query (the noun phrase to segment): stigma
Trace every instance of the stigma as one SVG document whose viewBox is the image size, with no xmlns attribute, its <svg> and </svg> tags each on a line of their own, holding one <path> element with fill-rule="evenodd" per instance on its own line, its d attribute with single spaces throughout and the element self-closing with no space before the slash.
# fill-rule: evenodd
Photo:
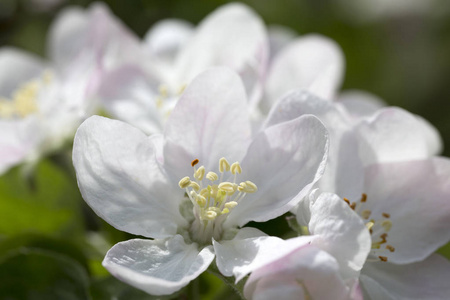
<svg viewBox="0 0 450 300">
<path fill-rule="evenodd" d="M 388 233 L 392 227 L 392 222 L 390 219 L 390 214 L 385 212 L 382 213 L 380 217 L 376 218 L 372 218 L 372 211 L 364 208 L 365 204 L 367 201 L 367 195 L 363 193 L 359 201 L 357 202 L 350 202 L 348 199 L 344 198 L 344 200 L 350 207 L 353 210 L 362 218 L 371 236 L 372 242 L 371 250 L 369 254 L 368 261 L 376 261 L 387 262 L 388 258 L 385 253 L 393 252 L 396 250 L 392 245 L 388 244 Z"/>
<path fill-rule="evenodd" d="M 204 166 L 197 167 L 198 159 L 192 160 L 191 165 L 194 170 L 192 178 L 188 176 L 182 178 L 179 182 L 179 187 L 185 190 L 186 194 L 193 206 L 194 221 L 191 225 L 190 232 L 191 238 L 196 242 L 203 244 L 210 243 L 212 238 L 219 239 L 223 232 L 222 224 L 226 219 L 227 215 L 239 204 L 246 195 L 257 191 L 257 187 L 252 181 L 238 181 L 238 178 L 242 171 L 241 165 L 237 161 L 230 165 L 224 157 L 219 160 L 219 174 L 211 171 L 207 172 Z"/>
</svg>

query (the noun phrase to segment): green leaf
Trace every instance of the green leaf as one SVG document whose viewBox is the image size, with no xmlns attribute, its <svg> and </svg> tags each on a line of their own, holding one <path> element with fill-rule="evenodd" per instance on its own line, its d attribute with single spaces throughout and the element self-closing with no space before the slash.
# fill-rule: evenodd
<svg viewBox="0 0 450 300">
<path fill-rule="evenodd" d="M 4 175 L 0 177 L 0 234 L 6 235 L 10 235 L 28 231 L 44 233 L 56 233 L 60 235 L 71 235 L 82 232 L 82 225 L 80 207 L 83 202 L 78 190 L 75 180 L 53 164 L 45 160 L 40 162 L 28 177 L 25 177 L 20 168 L 16 168 Z"/>
<path fill-rule="evenodd" d="M 54 253 L 66 256 L 78 262 L 83 268 L 88 269 L 88 261 L 83 251 L 75 244 L 73 242 L 46 236 L 39 234 L 30 233 L 13 236 L 0 241 L 0 257 L 5 257 L 22 249 L 53 252 Z"/>
<path fill-rule="evenodd" d="M 82 300 L 91 299 L 89 292 L 89 279 L 85 269 L 77 262 L 69 257 L 48 251 L 32 249 L 22 248 L 21 249 L 1 258 L 0 265 L 0 299 L 23 299 L 32 300 L 36 299 L 57 300 L 61 299 L 70 300 Z"/>
</svg>

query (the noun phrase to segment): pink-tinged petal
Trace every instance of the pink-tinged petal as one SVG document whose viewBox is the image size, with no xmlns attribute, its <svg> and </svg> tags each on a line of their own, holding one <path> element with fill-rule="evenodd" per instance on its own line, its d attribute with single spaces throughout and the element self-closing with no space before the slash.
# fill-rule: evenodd
<svg viewBox="0 0 450 300">
<path fill-rule="evenodd" d="M 309 227 L 310 234 L 319 236 L 320 238 L 312 242 L 312 244 L 331 254 L 339 263 L 342 275 L 345 279 L 357 277 L 366 260 L 368 254 L 371 248 L 371 239 L 368 231 L 360 216 L 359 216 L 340 198 L 336 194 L 322 193 L 318 197 L 311 205 L 310 209 L 311 213 L 311 217 Z"/>
<path fill-rule="evenodd" d="M 184 20 L 178 19 L 165 19 L 154 24 L 150 30 L 144 35 L 144 45 L 150 54 L 168 63 L 173 63 L 174 59 L 180 50 L 194 33 L 194 28 L 192 24 Z"/>
<path fill-rule="evenodd" d="M 318 35 L 309 35 L 299 38 L 283 49 L 273 61 L 268 77 L 266 87 L 266 108 L 269 107 L 277 100 L 287 92 L 293 89 L 304 88 L 325 99 L 332 100 L 341 83 L 344 69 L 344 58 L 341 50 L 335 42 L 325 37 Z"/>
<path fill-rule="evenodd" d="M 186 244 L 180 235 L 177 235 L 172 238 L 165 240 L 150 240 L 136 239 L 119 243 L 109 250 L 103 262 L 103 266 L 117 278 L 133 286 L 153 295 L 165 295 L 173 293 L 179 290 L 206 270 L 215 257 L 211 246 L 203 248 L 199 252 L 197 244 Z"/>
<path fill-rule="evenodd" d="M 346 109 L 353 117 L 358 118 L 369 116 L 371 115 L 381 108 L 386 106 L 386 103 L 381 99 L 373 94 L 365 91 L 357 90 L 349 90 L 341 93 L 338 97 L 337 102 L 343 105 Z"/>
<path fill-rule="evenodd" d="M 420 262 L 403 265 L 397 265 L 390 263 L 367 263 L 362 272 L 361 277 L 362 285 L 370 297 L 370 299 L 381 299 L 416 300 L 428 299 L 431 300 L 450 299 L 450 287 L 449 283 L 450 273 L 450 263 L 447 259 L 435 254 Z M 381 298 L 377 295 L 384 295 L 383 292 L 389 296 L 389 298 Z"/>
<path fill-rule="evenodd" d="M 308 245 L 299 248 L 277 260 L 258 269 L 253 272 L 248 279 L 244 288 L 244 294 L 247 299 L 261 300 L 278 299 L 282 300 L 295 299 L 321 299 L 325 300 L 352 299 L 357 299 L 357 297 L 351 297 L 351 287 L 347 286 L 341 277 L 339 271 L 339 265 L 335 258 L 326 252 L 319 249 L 313 246 Z"/>
<path fill-rule="evenodd" d="M 362 121 L 356 129 L 360 136 L 360 155 L 363 162 L 367 165 L 377 163 L 391 162 L 423 159 L 433 155 L 436 147 L 436 143 L 429 144 L 430 139 L 429 128 L 423 121 L 412 114 L 402 109 L 389 107 L 381 110 L 371 118 Z"/>
<path fill-rule="evenodd" d="M 169 182 L 158 164 L 156 156 L 159 153 L 162 141 L 160 136 L 156 135 L 149 137 L 137 129 L 125 123 L 100 117 L 94 116 L 85 121 L 79 128 L 75 137 L 73 153 L 73 159 L 79 187 L 84 199 L 100 217 L 118 229 L 139 235 L 156 238 L 166 237 L 175 234 L 179 226 L 187 226 L 186 222 L 179 212 L 179 204 L 183 197 L 183 192 L 173 183 Z"/>
<path fill-rule="evenodd" d="M 416 119 L 422 126 L 421 134 L 423 135 L 427 142 L 428 148 L 428 152 L 430 156 L 437 155 L 438 155 L 442 152 L 443 148 L 443 142 L 439 132 L 438 131 L 432 124 L 425 119 L 418 115 L 415 115 Z"/>
<path fill-rule="evenodd" d="M 227 66 L 240 74 L 243 80 L 250 100 L 256 100 L 258 92 L 259 94 L 266 66 L 268 47 L 267 36 L 263 22 L 257 14 L 248 7 L 240 3 L 232 3 L 220 7 L 204 19 L 199 25 L 196 32 L 181 51 L 176 62 L 178 78 L 178 82 L 188 83 L 202 71 L 215 66 Z"/>
<path fill-rule="evenodd" d="M 383 213 L 390 214 L 389 218 L 392 223 L 392 228 L 388 232 L 387 243 L 395 248 L 395 252 L 384 251 L 378 255 L 386 256 L 390 262 L 402 264 L 423 260 L 441 246 L 450 241 L 450 217 L 450 201 L 450 160 L 446 158 L 435 158 L 426 160 L 408 162 L 374 165 L 367 168 L 365 177 L 366 185 L 367 201 L 364 208 L 372 211 L 371 218 L 383 220 Z"/>
<path fill-rule="evenodd" d="M 237 282 L 253 271 L 286 255 L 296 249 L 310 243 L 316 238 L 313 236 L 303 236 L 287 240 L 283 240 L 277 237 L 266 236 L 252 237 L 247 237 L 245 234 L 241 236 L 237 236 L 231 240 L 225 240 L 218 242 L 213 239 L 213 244 L 216 255 L 216 260 L 217 266 L 222 274 L 226 276 L 235 276 Z"/>
<path fill-rule="evenodd" d="M 220 157 L 225 157 L 231 162 L 240 161 L 244 156 L 250 140 L 251 130 L 245 91 L 237 74 L 225 68 L 214 68 L 201 74 L 187 87 L 171 114 L 166 124 L 165 132 L 166 142 L 164 152 L 166 166 L 178 180 L 192 173 L 191 161 L 199 159 L 199 164 L 205 166 L 206 170 L 217 171 Z"/>
<path fill-rule="evenodd" d="M 60 70 L 70 73 L 70 69 L 74 66 L 78 68 L 78 64 L 95 65 L 102 69 L 110 69 L 122 63 L 131 62 L 142 62 L 142 54 L 139 39 L 130 31 L 125 26 L 121 21 L 112 14 L 107 6 L 101 3 L 95 3 L 85 10 L 81 10 L 77 8 L 67 8 L 59 15 L 50 30 L 49 46 L 50 56 Z"/>
<path fill-rule="evenodd" d="M 322 123 L 315 117 L 309 115 L 300 117 L 294 120 L 270 127 L 257 134 L 249 148 L 247 154 L 242 162 L 242 174 L 238 177 L 253 182 L 259 188 L 255 193 L 247 194 L 231 212 L 226 221 L 224 226 L 243 225 L 250 221 L 263 222 L 279 216 L 293 208 L 309 191 L 312 186 L 323 175 L 328 149 L 328 134 Z"/>
<path fill-rule="evenodd" d="M 156 100 L 159 83 L 159 79 L 153 79 L 141 69 L 137 66 L 127 65 L 118 68 L 106 74 L 103 78 L 98 91 L 98 96 L 102 101 L 106 110 L 115 118 L 122 120 L 140 129 L 148 134 L 161 132 L 163 129 L 163 121 L 156 105 Z"/>
<path fill-rule="evenodd" d="M 42 60 L 35 56 L 18 49 L 10 47 L 4 47 L 0 49 L 0 97 L 9 98 L 13 92 L 23 84 L 41 75 L 46 66 Z"/>
</svg>

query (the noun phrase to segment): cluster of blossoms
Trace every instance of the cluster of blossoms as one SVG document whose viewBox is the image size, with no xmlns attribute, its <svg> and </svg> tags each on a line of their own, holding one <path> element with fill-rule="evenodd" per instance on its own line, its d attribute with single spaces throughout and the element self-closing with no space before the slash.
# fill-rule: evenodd
<svg viewBox="0 0 450 300">
<path fill-rule="evenodd" d="M 339 92 L 344 66 L 343 53 L 333 41 L 320 35 L 297 36 L 284 28 L 267 29 L 261 19 L 248 7 L 235 3 L 220 7 L 195 27 L 181 20 L 164 20 L 154 25 L 141 41 L 126 29 L 104 6 L 97 4 L 86 10 L 70 9 L 64 12 L 52 27 L 49 44 L 50 62 L 46 63 L 17 49 L 0 50 L 0 70 L 12 70 L 0 82 L 0 127 L 0 172 L 18 163 L 35 161 L 44 154 L 56 149 L 76 132 L 73 148 L 73 160 L 82 197 L 98 215 L 119 230 L 144 237 L 118 243 L 109 250 L 103 262 L 104 267 L 120 280 L 154 295 L 169 295 L 181 289 L 208 269 L 217 270 L 224 276 L 246 281 L 242 296 L 251 299 L 444 299 L 450 298 L 450 262 L 433 252 L 450 240 L 450 159 L 437 156 L 442 149 L 439 134 L 427 121 L 400 108 L 388 107 L 376 97 L 360 91 Z M 298 237 L 287 239 L 267 235 L 258 229 L 245 226 L 250 222 L 265 222 L 290 213 L 290 222 Z M 91 115 L 100 109 L 113 119 Z"/>
</svg>

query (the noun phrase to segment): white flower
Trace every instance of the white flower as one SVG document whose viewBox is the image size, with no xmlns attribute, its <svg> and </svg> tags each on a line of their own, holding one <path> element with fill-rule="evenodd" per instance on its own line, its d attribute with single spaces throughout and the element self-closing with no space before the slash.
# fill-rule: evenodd
<svg viewBox="0 0 450 300">
<path fill-rule="evenodd" d="M 102 48 L 107 43 L 119 43 L 124 40 L 119 36 L 106 37 L 107 33 L 116 34 L 120 29 L 103 6 L 97 4 L 85 11 L 75 8 L 66 9 L 60 14 L 50 30 L 49 47 L 50 62 L 46 62 L 32 55 L 16 49 L 4 47 L 0 51 L 0 129 L 2 133 L 0 139 L 0 173 L 21 162 L 34 162 L 43 155 L 57 149 L 66 141 L 72 138 L 76 129 L 85 117 L 90 115 L 95 108 L 89 97 L 98 76 L 107 63 L 100 60 L 117 61 L 111 54 L 104 52 Z"/>
<path fill-rule="evenodd" d="M 77 132 L 74 144 L 73 159 L 82 196 L 96 213 L 118 229 L 153 239 L 137 239 L 117 244 L 107 254 L 103 264 L 111 273 L 127 283 L 153 294 L 169 294 L 186 285 L 207 268 L 216 255 L 218 268 L 225 276 L 245 274 L 246 264 L 259 264 L 267 253 L 263 245 L 282 242 L 279 238 L 265 237 L 260 231 L 251 228 L 237 229 L 250 221 L 266 221 L 287 212 L 303 198 L 322 173 L 327 151 L 327 134 L 323 126 L 315 117 L 305 116 L 261 132 L 251 139 L 249 111 L 244 88 L 237 75 L 227 69 L 213 69 L 198 76 L 186 89 L 169 117 L 163 135 L 156 134 L 149 137 L 136 128 L 122 122 L 94 116 L 83 123 Z M 246 250 L 239 256 L 229 258 L 228 253 L 243 245 Z"/>
<path fill-rule="evenodd" d="M 363 222 L 348 206 L 345 202 L 335 194 L 324 194 L 314 198 L 308 210 L 311 216 L 307 229 L 311 235 L 302 237 L 304 241 L 308 237 L 311 237 L 308 243 L 298 239 L 283 241 L 287 244 L 297 243 L 297 248 L 291 247 L 291 252 L 281 257 L 268 257 L 264 265 L 254 269 L 247 281 L 243 292 L 247 299 L 273 299 L 275 294 L 279 300 L 296 299 L 362 299 L 357 277 L 364 263 L 371 246 L 369 233 Z"/>
<path fill-rule="evenodd" d="M 355 122 L 340 105 L 317 98 L 305 92 L 300 91 L 292 94 L 279 102 L 272 112 L 266 124 L 266 128 L 285 120 L 307 113 L 315 114 L 323 121 L 329 130 L 331 140 L 328 168 L 318 185 L 323 191 L 335 192 L 347 202 L 369 229 L 371 248 L 359 274 L 359 279 L 365 293 L 374 299 L 384 298 L 407 299 L 447 299 L 450 292 L 448 286 L 441 278 L 448 278 L 450 270 L 448 261 L 431 253 L 450 240 L 450 209 L 450 159 L 434 156 L 440 151 L 441 142 L 436 130 L 424 120 L 398 108 L 385 108 L 368 117 Z M 315 203 L 307 198 L 300 205 L 297 216 L 299 222 L 310 227 L 310 233 L 315 235 L 315 230 L 311 228 L 311 223 L 314 217 L 310 207 Z M 321 247 L 336 258 L 341 264 L 347 262 L 335 254 L 341 252 L 339 245 L 330 240 L 326 249 Z M 419 272 L 410 272 L 415 269 Z"/>
<path fill-rule="evenodd" d="M 188 23 L 177 20 L 166 20 L 156 24 L 146 35 L 143 46 L 147 54 L 146 58 L 136 63 L 128 64 L 116 69 L 103 78 L 99 92 L 99 96 L 103 101 L 107 111 L 114 117 L 127 122 L 148 133 L 162 132 L 166 121 L 169 115 L 187 84 L 191 82 L 195 76 L 211 67 L 220 66 L 226 66 L 237 72 L 242 79 L 249 97 L 249 109 L 254 110 L 260 97 L 262 81 L 265 73 L 267 56 L 267 36 L 263 22 L 252 10 L 243 4 L 233 3 L 221 7 L 209 15 L 194 30 Z"/>
</svg>

